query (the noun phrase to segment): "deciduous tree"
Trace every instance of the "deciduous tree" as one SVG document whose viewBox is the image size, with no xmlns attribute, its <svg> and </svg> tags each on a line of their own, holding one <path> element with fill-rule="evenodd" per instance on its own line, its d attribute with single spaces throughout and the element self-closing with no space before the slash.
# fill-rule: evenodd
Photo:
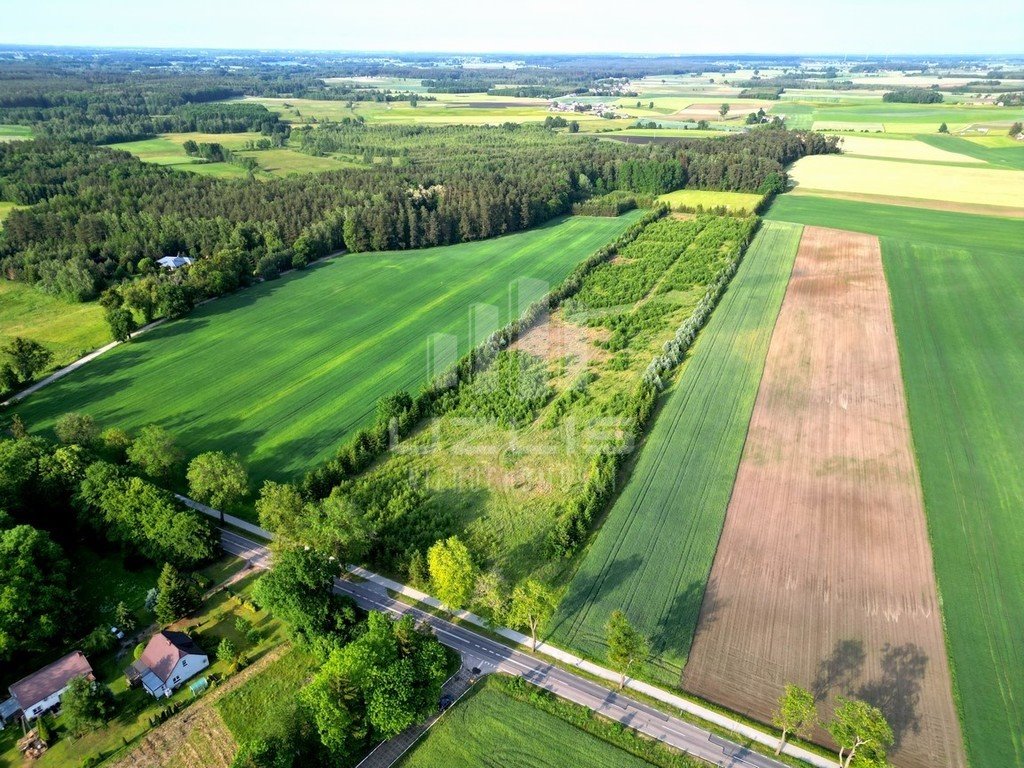
<svg viewBox="0 0 1024 768">
<path fill-rule="evenodd" d="M 507 615 L 507 620 L 512 627 L 529 629 L 532 640 L 532 649 L 536 651 L 538 627 L 549 619 L 556 606 L 556 602 L 554 592 L 538 581 L 533 579 L 528 579 L 513 590 Z"/>
<path fill-rule="evenodd" d="M 467 547 L 455 535 L 446 540 L 437 542 L 428 550 L 427 559 L 431 587 L 438 600 L 453 609 L 460 609 L 468 603 L 472 596 L 476 578 L 477 570 Z"/>
<path fill-rule="evenodd" d="M 773 718 L 773 722 L 781 731 L 781 738 L 775 754 L 780 753 L 790 735 L 794 734 L 807 738 L 817 719 L 814 696 L 811 692 L 799 686 L 787 684 L 778 703 L 778 709 Z"/>
<path fill-rule="evenodd" d="M 65 727 L 75 736 L 80 736 L 105 724 L 113 714 L 114 706 L 113 694 L 107 686 L 95 681 L 90 681 L 83 677 L 75 677 L 69 683 L 61 698 L 61 720 Z"/>
<path fill-rule="evenodd" d="M 52 353 L 36 341 L 21 337 L 15 337 L 1 348 L 8 360 L 8 364 L 16 375 L 19 384 L 26 383 L 47 366 L 52 358 Z"/>
<path fill-rule="evenodd" d="M 172 435 L 160 425 L 148 425 L 142 429 L 127 452 L 129 461 L 138 467 L 149 476 L 159 480 L 166 480 L 170 478 L 182 460 L 183 456 Z"/>
<path fill-rule="evenodd" d="M 877 708 L 863 701 L 839 696 L 836 701 L 836 707 L 832 718 L 826 727 L 838 747 L 838 755 L 841 768 L 850 768 L 855 759 L 857 768 L 885 768 L 888 764 L 886 757 L 887 749 L 894 743 L 894 734 L 883 713 Z"/>
<path fill-rule="evenodd" d="M 232 508 L 248 494 L 249 481 L 246 469 L 237 455 L 228 455 L 220 451 L 201 453 L 190 462 L 186 473 L 190 492 L 193 498 L 221 510 Z"/>
<path fill-rule="evenodd" d="M 625 614 L 620 610 L 616 610 L 612 614 L 606 626 L 606 636 L 608 647 L 608 658 L 610 663 L 615 670 L 620 672 L 620 678 L 619 689 L 623 688 L 627 674 L 637 665 L 642 665 L 650 654 L 649 642 L 629 621 Z"/>
</svg>

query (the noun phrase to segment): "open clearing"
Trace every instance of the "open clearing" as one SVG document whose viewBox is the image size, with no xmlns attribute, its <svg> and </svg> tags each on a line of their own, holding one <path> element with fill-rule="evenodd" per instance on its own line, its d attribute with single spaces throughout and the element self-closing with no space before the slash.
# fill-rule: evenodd
<svg viewBox="0 0 1024 768">
<path fill-rule="evenodd" d="M 40 342 L 53 353 L 52 368 L 60 367 L 109 342 L 110 336 L 99 302 L 71 303 L 47 294 L 25 283 L 0 280 L 0 345 L 5 344 L 14 337 L 21 336 Z"/>
<path fill-rule="evenodd" d="M 658 196 L 658 201 L 667 203 L 674 209 L 684 208 L 691 209 L 700 206 L 705 210 L 723 207 L 732 212 L 739 212 L 752 213 L 764 196 L 752 193 L 727 192 L 706 190 L 682 189 Z"/>
<path fill-rule="evenodd" d="M 749 248 L 732 283 L 701 336 L 648 436 L 627 482 L 581 564 L 551 624 L 554 639 L 592 657 L 605 660 L 604 627 L 612 611 L 620 608 L 651 639 L 656 658 L 649 673 L 663 683 L 677 686 L 687 656 L 738 465 L 771 334 L 796 253 L 801 227 L 766 222 Z"/>
<path fill-rule="evenodd" d="M 996 250 L 884 239 L 883 254 L 892 296 L 908 400 L 950 650 L 959 690 L 969 754 L 973 765 L 1024 768 L 1024 586 L 1024 528 L 1021 524 L 1021 501 L 1024 497 L 1024 409 L 1020 408 L 1024 384 L 1024 304 L 1024 267 L 1019 236 L 1014 247 Z M 984 221 L 965 231 L 967 236 L 984 232 Z"/>
<path fill-rule="evenodd" d="M 921 494 L 914 462 L 895 335 L 877 237 L 835 230 L 806 228 L 773 337 L 691 654 L 683 679 L 687 690 L 767 722 L 786 682 L 802 684 L 830 703 L 836 694 L 855 695 L 880 705 L 897 735 L 896 764 L 911 767 L 965 765 L 947 661 Z"/>
<path fill-rule="evenodd" d="M 1024 172 L 982 167 L 944 166 L 832 155 L 818 155 L 803 158 L 793 165 L 789 175 L 801 187 L 809 191 L 841 192 L 868 195 L 876 194 L 972 205 L 980 204 L 1001 207 L 1024 208 Z"/>
<path fill-rule="evenodd" d="M 402 768 L 437 768 L 441 766 L 471 766 L 485 768 L 563 768 L 569 764 L 593 768 L 649 768 L 650 764 L 554 716 L 504 694 L 494 687 L 484 685 L 473 690 L 437 722 L 398 765 Z"/>
<path fill-rule="evenodd" d="M 569 217 L 526 232 L 473 243 L 413 251 L 353 254 L 243 290 L 200 307 L 187 317 L 164 325 L 114 350 L 25 400 L 17 409 L 33 431 L 49 428 L 63 412 L 78 411 L 93 415 L 101 425 L 135 429 L 158 422 L 175 434 L 188 457 L 209 449 L 240 453 L 255 479 L 292 478 L 331 455 L 345 438 L 372 420 L 378 398 L 402 388 L 414 392 L 428 377 L 427 342 L 434 333 L 446 335 L 436 349 L 441 370 L 469 348 L 470 308 L 479 303 L 494 307 L 493 312 L 477 312 L 476 339 L 509 321 L 509 288 L 520 279 L 516 313 L 564 278 L 577 263 L 620 234 L 642 214 L 635 211 L 617 218 Z"/>
</svg>

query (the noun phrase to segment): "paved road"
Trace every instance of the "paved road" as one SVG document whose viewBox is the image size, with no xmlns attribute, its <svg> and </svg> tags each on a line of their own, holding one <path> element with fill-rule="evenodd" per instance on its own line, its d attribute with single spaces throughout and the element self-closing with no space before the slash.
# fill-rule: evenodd
<svg viewBox="0 0 1024 768">
<path fill-rule="evenodd" d="M 647 735 L 718 766 L 740 768 L 784 768 L 784 764 L 743 747 L 598 684 L 499 643 L 463 626 L 456 625 L 394 599 L 379 585 L 337 579 L 335 590 L 351 597 L 364 609 L 380 611 L 394 616 L 409 615 L 430 625 L 441 642 L 461 654 L 469 666 L 477 666 L 486 671 L 497 671 L 519 676 L 566 699 L 591 709 Z M 222 545 L 226 551 L 248 560 L 256 567 L 269 567 L 270 553 L 266 548 L 236 533 L 222 530 Z"/>
</svg>

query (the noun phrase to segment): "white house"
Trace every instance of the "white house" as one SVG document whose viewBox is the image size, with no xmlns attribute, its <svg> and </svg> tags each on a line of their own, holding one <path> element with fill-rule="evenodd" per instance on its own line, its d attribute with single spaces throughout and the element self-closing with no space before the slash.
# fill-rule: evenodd
<svg viewBox="0 0 1024 768">
<path fill-rule="evenodd" d="M 9 688 L 12 698 L 27 719 L 31 720 L 59 705 L 61 696 L 73 678 L 84 677 L 91 682 L 95 679 L 92 668 L 82 651 L 74 651 L 55 662 L 13 684 Z"/>
<path fill-rule="evenodd" d="M 190 265 L 194 262 L 192 258 L 178 255 L 176 256 L 166 256 L 157 260 L 157 264 L 168 269 L 174 270 L 186 265 Z"/>
<path fill-rule="evenodd" d="M 151 638 L 141 656 L 125 672 L 130 684 L 141 683 L 147 692 L 156 698 L 169 696 L 188 679 L 209 666 L 209 659 L 203 650 L 185 633 L 170 631 L 163 631 L 156 634 Z"/>
</svg>

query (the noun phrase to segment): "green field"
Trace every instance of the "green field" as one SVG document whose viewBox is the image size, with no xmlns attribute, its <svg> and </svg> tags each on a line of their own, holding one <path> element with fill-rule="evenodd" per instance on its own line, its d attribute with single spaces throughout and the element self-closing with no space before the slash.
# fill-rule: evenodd
<svg viewBox="0 0 1024 768">
<path fill-rule="evenodd" d="M 1024 219 L 995 217 L 973 214 L 834 199 L 809 195 L 801 196 L 786 194 L 777 197 L 765 215 L 767 219 L 862 232 L 879 236 L 974 249 L 980 248 L 1005 253 L 1020 253 L 1020 245 L 1024 240 Z"/>
<path fill-rule="evenodd" d="M 0 124 L 0 141 L 27 140 L 34 138 L 31 126 L 14 124 Z"/>
<path fill-rule="evenodd" d="M 24 283 L 0 280 L 0 344 L 4 344 L 15 336 L 23 336 L 44 344 L 54 355 L 51 367 L 58 367 L 71 362 L 86 353 L 109 342 L 110 336 L 101 308 L 97 302 L 71 303 L 46 294 Z"/>
<path fill-rule="evenodd" d="M 963 725 L 973 765 L 1024 765 L 1024 640 L 1016 617 L 1024 616 L 1024 534 L 1018 520 L 1024 489 L 1020 467 L 1024 465 L 1024 417 L 1019 405 L 1024 386 L 1024 310 L 1019 299 L 1024 291 L 1024 261 L 1020 256 L 1024 232 L 1023 220 L 782 195 L 773 205 L 769 217 L 881 235 L 884 268 L 889 282 L 916 454 L 919 466 L 952 666 L 959 692 Z"/>
<path fill-rule="evenodd" d="M 317 668 L 316 660 L 306 652 L 293 647 L 279 658 L 270 663 L 260 674 L 248 680 L 242 685 L 226 694 L 216 702 L 216 707 L 237 742 L 241 744 L 272 735 L 269 730 L 273 725 L 288 721 L 288 715 L 295 710 L 298 692 L 308 681 Z"/>
<path fill-rule="evenodd" d="M 20 207 L 18 204 L 12 202 L 0 201 L 0 229 L 3 229 L 3 221 L 10 212 Z"/>
<path fill-rule="evenodd" d="M 469 349 L 469 310 L 479 303 L 496 308 L 477 315 L 488 319 L 473 330 L 477 340 L 509 320 L 509 288 L 519 279 L 532 278 L 541 284 L 521 283 L 517 306 L 521 308 L 561 281 L 576 264 L 622 232 L 642 214 L 635 212 L 617 218 L 569 217 L 526 232 L 484 241 L 415 251 L 355 254 L 332 260 L 206 304 L 184 319 L 169 323 L 113 351 L 29 398 L 17 408 L 32 430 L 48 429 L 63 412 L 80 411 L 93 415 L 103 427 L 117 425 L 133 431 L 155 421 L 172 431 L 189 457 L 209 449 L 240 453 L 255 478 L 292 478 L 330 456 L 346 437 L 372 420 L 377 399 L 398 389 L 416 390 L 428 378 L 427 343 L 433 334 L 449 335 L 436 348 L 444 365 Z M 450 340 L 452 355 L 443 354 Z"/>
<path fill-rule="evenodd" d="M 883 239 L 883 259 L 890 287 L 915 446 L 922 482 L 950 652 L 960 694 L 965 733 L 972 765 L 1024 766 L 1024 563 L 1024 532 L 1020 517 L 1024 488 L 1024 410 L 1020 407 L 1024 386 L 1024 304 L 1024 263 L 1016 240 L 1016 252 L 997 253 L 931 244 Z"/>
<path fill-rule="evenodd" d="M 954 136 L 936 134 L 918 137 L 924 142 L 938 148 L 966 155 L 986 162 L 992 165 L 1011 169 L 1024 170 L 1024 143 L 1011 140 L 1007 137 L 1015 146 L 989 146 Z"/>
<path fill-rule="evenodd" d="M 402 768 L 437 768 L 441 766 L 484 766 L 496 768 L 563 768 L 570 765 L 592 768 L 649 768 L 650 763 L 615 747 L 555 716 L 509 696 L 489 684 L 475 689 L 443 716 L 398 764 Z"/>
<path fill-rule="evenodd" d="M 649 673 L 663 683 L 676 684 L 687 657 L 740 457 L 772 331 L 795 257 L 802 227 L 766 222 L 750 247 L 723 300 L 699 338 L 691 356 L 648 437 L 630 477 L 586 555 L 552 621 L 554 639 L 601 660 L 604 656 L 604 626 L 613 609 L 622 609 L 651 640 L 657 659 Z"/>
</svg>

